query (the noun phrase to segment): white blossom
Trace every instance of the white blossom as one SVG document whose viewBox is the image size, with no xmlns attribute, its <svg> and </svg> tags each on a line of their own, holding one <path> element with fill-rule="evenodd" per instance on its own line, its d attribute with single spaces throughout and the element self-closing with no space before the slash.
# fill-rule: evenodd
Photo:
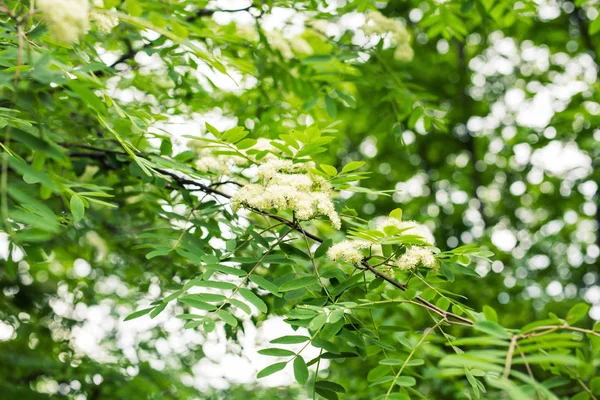
<svg viewBox="0 0 600 400">
<path fill-rule="evenodd" d="M 251 42 L 258 42 L 260 38 L 258 33 L 254 25 L 242 24 L 244 25 L 237 25 L 237 35 L 241 38 Z"/>
<path fill-rule="evenodd" d="M 413 246 L 408 248 L 404 254 L 396 260 L 396 264 L 399 269 L 404 270 L 413 270 L 421 266 L 427 267 L 435 270 L 439 267 L 439 263 L 434 254 L 432 249 L 421 246 Z"/>
<path fill-rule="evenodd" d="M 119 24 L 119 20 L 117 16 L 113 14 L 108 14 L 103 12 L 99 12 L 95 10 L 92 10 L 89 16 L 91 21 L 93 21 L 100 32 L 109 33 Z M 98 8 L 104 8 L 104 0 L 93 0 L 93 5 Z"/>
<path fill-rule="evenodd" d="M 380 13 L 376 11 L 368 11 L 366 18 L 366 23 L 362 27 L 362 29 L 366 35 L 389 35 L 392 41 L 392 45 L 397 47 L 394 53 L 394 59 L 401 61 L 411 61 L 414 56 L 414 52 L 410 44 L 411 35 L 401 22 L 397 20 L 385 17 Z"/>
<path fill-rule="evenodd" d="M 198 142 L 190 142 L 189 147 L 197 153 L 198 157 L 195 163 L 196 170 L 200 172 L 210 172 L 220 174 L 227 174 L 237 167 L 246 163 L 244 157 L 220 154 L 215 154 L 215 148 L 208 147 L 204 147 Z"/>
<path fill-rule="evenodd" d="M 399 21 L 386 17 L 380 13 L 376 11 L 371 10 L 367 12 L 365 26 L 364 24 L 362 28 L 366 35 L 370 35 L 377 34 L 381 35 L 389 33 L 396 34 L 396 33 L 403 34 L 403 31 L 407 31 L 404 27 Z"/>
<path fill-rule="evenodd" d="M 369 242 L 361 240 L 345 240 L 335 244 L 330 247 L 327 252 L 327 257 L 333 261 L 341 260 L 350 263 L 356 263 L 360 262 L 363 258 L 362 249 L 366 249 L 371 245 Z"/>
<path fill-rule="evenodd" d="M 55 40 L 68 44 L 71 44 L 77 41 L 79 37 L 87 33 L 89 29 L 89 7 L 88 0 L 37 0 L 36 5 L 43 13 L 50 32 Z"/>
<path fill-rule="evenodd" d="M 295 164 L 290 160 L 286 160 L 275 158 L 270 158 L 258 167 L 257 176 L 260 182 L 246 185 L 238 190 L 231 200 L 231 204 L 234 211 L 242 207 L 248 207 L 261 210 L 267 210 L 272 209 L 293 211 L 296 218 L 300 220 L 310 220 L 319 215 L 326 215 L 337 230 L 341 227 L 341 221 L 331 198 L 331 185 L 321 177 L 307 172 L 308 164 Z"/>
<path fill-rule="evenodd" d="M 383 266 L 379 268 L 380 273 L 389 278 L 394 279 L 395 276 L 393 268 L 388 266 Z"/>
<path fill-rule="evenodd" d="M 294 54 L 292 48 L 287 40 L 282 36 L 280 32 L 276 31 L 268 31 L 266 35 L 270 46 L 274 50 L 279 51 L 284 59 L 288 60 L 294 58 Z"/>
<path fill-rule="evenodd" d="M 309 23 L 310 27 L 316 31 L 326 35 L 329 25 L 329 21 L 325 20 L 314 20 Z"/>
<path fill-rule="evenodd" d="M 394 58 L 399 61 L 403 61 L 407 62 L 412 60 L 414 56 L 414 52 L 411 46 L 407 43 L 402 43 L 397 46 L 394 53 Z"/>
<path fill-rule="evenodd" d="M 298 36 L 291 39 L 290 40 L 291 47 L 294 52 L 298 54 L 310 55 L 313 54 L 313 49 L 308 42 L 303 38 Z"/>
</svg>

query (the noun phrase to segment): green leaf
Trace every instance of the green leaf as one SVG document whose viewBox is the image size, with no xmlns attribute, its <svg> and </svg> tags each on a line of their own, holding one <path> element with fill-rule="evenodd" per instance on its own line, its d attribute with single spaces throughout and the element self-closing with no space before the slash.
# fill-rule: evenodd
<svg viewBox="0 0 600 400">
<path fill-rule="evenodd" d="M 206 121 L 205 125 L 208 131 L 212 134 L 217 138 L 220 138 L 222 133 L 213 126 L 207 122 Z"/>
<path fill-rule="evenodd" d="M 590 390 L 595 394 L 600 395 L 600 376 L 598 376 L 593 378 L 592 378 L 589 385 Z"/>
<path fill-rule="evenodd" d="M 145 309 L 134 312 L 128 315 L 124 320 L 125 321 L 129 321 L 138 318 L 147 314 L 154 310 L 154 307 L 150 307 Z"/>
<path fill-rule="evenodd" d="M 395 384 L 401 387 L 408 387 L 413 386 L 417 383 L 416 382 L 415 378 L 407 376 L 401 376 L 397 378 L 396 377 Z"/>
<path fill-rule="evenodd" d="M 185 296 L 189 298 L 192 297 L 198 300 L 206 302 L 220 302 L 225 300 L 228 298 L 225 296 L 220 294 L 206 293 L 197 293 L 199 294 L 195 294 L 187 296 Z"/>
<path fill-rule="evenodd" d="M 251 275 L 249 278 L 250 280 L 261 288 L 275 295 L 280 296 L 279 291 L 279 287 L 275 284 L 273 282 L 269 281 L 262 277 L 257 275 Z"/>
<path fill-rule="evenodd" d="M 71 197 L 70 202 L 70 209 L 75 221 L 79 221 L 80 220 L 84 217 L 85 211 L 85 206 L 83 200 L 79 195 L 75 194 Z"/>
<path fill-rule="evenodd" d="M 246 276 L 247 273 L 241 269 L 227 266 L 224 266 L 216 264 L 212 264 L 204 266 L 208 270 L 215 270 L 225 274 L 238 276 L 239 277 Z"/>
<path fill-rule="evenodd" d="M 306 342 L 310 340 L 310 338 L 306 336 L 294 335 L 287 335 L 289 336 L 284 336 L 270 341 L 270 343 L 275 344 L 297 344 Z"/>
<path fill-rule="evenodd" d="M 350 172 L 360 168 L 365 165 L 365 162 L 363 161 L 353 161 L 348 163 L 342 168 L 342 172 Z"/>
<path fill-rule="evenodd" d="M 404 211 L 400 208 L 396 208 L 389 213 L 389 217 L 394 218 L 398 220 L 402 220 L 403 212 Z"/>
<path fill-rule="evenodd" d="M 589 400 L 591 399 L 590 395 L 586 392 L 581 392 L 571 397 L 570 400 Z"/>
<path fill-rule="evenodd" d="M 326 96 L 325 99 L 325 104 L 328 116 L 332 119 L 336 117 L 337 113 L 337 107 L 333 98 Z"/>
<path fill-rule="evenodd" d="M 294 356 L 295 354 L 294 352 L 286 349 L 276 348 L 269 348 L 267 349 L 263 349 L 258 351 L 259 354 L 269 356 L 281 357 Z"/>
<path fill-rule="evenodd" d="M 268 308 L 264 301 L 261 299 L 253 292 L 251 290 L 242 288 L 243 289 L 239 289 L 239 293 L 247 300 L 252 304 L 260 311 L 263 313 L 267 313 L 268 309 Z"/>
<path fill-rule="evenodd" d="M 258 372 L 257 377 L 259 379 L 273 374 L 280 371 L 284 369 L 287 363 L 285 362 L 281 362 L 270 365 Z"/>
<path fill-rule="evenodd" d="M 326 173 L 331 176 L 336 176 L 337 174 L 337 169 L 334 167 L 330 165 L 324 164 L 320 164 L 320 166 L 319 167 Z"/>
<path fill-rule="evenodd" d="M 319 258 L 325 255 L 328 249 L 331 245 L 333 240 L 329 239 L 325 239 L 319 246 L 315 251 L 313 256 L 315 257 L 313 258 Z"/>
<path fill-rule="evenodd" d="M 143 10 L 138 1 L 136 0 L 126 0 L 126 9 L 128 13 L 132 16 L 137 17 L 141 15 L 142 15 Z"/>
<path fill-rule="evenodd" d="M 590 306 L 584 303 L 579 303 L 575 305 L 568 311 L 566 320 L 569 325 L 573 325 L 585 317 L 589 313 Z"/>
<path fill-rule="evenodd" d="M 165 309 L 168 304 L 169 303 L 164 303 L 159 305 L 150 313 L 150 317 L 153 319 L 157 316 Z"/>
<path fill-rule="evenodd" d="M 494 323 L 498 323 L 498 317 L 496 312 L 492 307 L 485 305 L 483 307 L 483 312 L 486 319 L 486 320 Z"/>
<path fill-rule="evenodd" d="M 208 311 L 212 311 L 216 309 L 217 308 L 213 305 L 200 300 L 194 295 L 187 295 L 189 296 L 184 296 L 180 298 L 179 297 L 179 301 L 192 307 L 195 308 L 202 310 Z"/>
<path fill-rule="evenodd" d="M 337 393 L 327 390 L 319 388 L 315 388 L 315 392 L 327 400 L 338 400 L 339 398 L 337 394 Z"/>
<path fill-rule="evenodd" d="M 503 327 L 495 323 L 488 321 L 479 321 L 475 323 L 474 328 L 477 330 L 496 337 L 503 339 L 508 339 L 511 337 L 510 333 L 506 331 Z"/>
<path fill-rule="evenodd" d="M 589 33 L 590 35 L 594 35 L 599 32 L 600 32 L 600 19 L 598 18 L 594 18 L 596 19 L 592 20 L 589 26 Z"/>
<path fill-rule="evenodd" d="M 208 318 L 206 319 L 205 319 L 203 323 L 203 327 L 206 333 L 210 333 L 210 332 L 214 331 L 214 330 L 216 326 L 213 320 L 212 320 Z"/>
<path fill-rule="evenodd" d="M 223 321 L 229 325 L 233 327 L 235 327 L 239 324 L 237 320 L 233 315 L 226 311 L 222 309 L 220 309 L 216 311 L 216 312 Z"/>
<path fill-rule="evenodd" d="M 307 382 L 309 374 L 307 366 L 305 361 L 299 354 L 294 360 L 293 364 L 294 374 L 296 379 L 299 384 L 303 385 Z"/>
<path fill-rule="evenodd" d="M 223 290 L 231 290 L 236 288 L 236 285 L 228 282 L 214 281 L 210 281 L 198 279 L 189 282 L 189 286 L 187 284 L 186 286 L 191 287 L 193 286 L 200 287 L 211 288 Z"/>
<path fill-rule="evenodd" d="M 245 303 L 239 300 L 235 299 L 231 299 L 230 298 L 229 303 L 239 308 L 245 312 L 246 314 L 251 315 L 252 311 L 250 307 Z"/>
<path fill-rule="evenodd" d="M 325 314 L 320 314 L 313 318 L 309 324 L 309 329 L 315 331 L 319 329 L 326 323 L 327 319 L 327 315 Z"/>
<path fill-rule="evenodd" d="M 346 393 L 346 389 L 342 386 L 336 383 L 324 380 L 320 380 L 320 381 L 315 382 L 315 387 L 326 390 L 339 393 Z"/>
<path fill-rule="evenodd" d="M 311 275 L 309 276 L 305 276 L 288 281 L 283 283 L 279 288 L 279 292 L 285 292 L 308 287 L 311 286 L 320 284 L 318 280 L 315 276 Z"/>
</svg>

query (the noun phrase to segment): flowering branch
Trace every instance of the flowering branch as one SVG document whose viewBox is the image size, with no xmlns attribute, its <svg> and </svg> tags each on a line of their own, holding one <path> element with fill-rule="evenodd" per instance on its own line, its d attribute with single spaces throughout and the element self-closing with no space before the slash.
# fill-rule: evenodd
<svg viewBox="0 0 600 400">
<path fill-rule="evenodd" d="M 157 168 L 153 168 L 157 173 L 169 177 L 182 188 L 186 189 L 192 187 L 200 191 L 213 196 L 219 196 L 230 200 L 232 196 L 222 191 L 210 186 L 168 170 Z M 420 296 L 415 296 L 415 300 L 420 303 L 423 307 L 439 315 L 447 322 L 452 324 L 470 326 L 474 324 L 472 320 L 442 309 L 431 303 Z M 318 243 L 323 243 L 323 239 L 306 231 L 295 222 L 270 212 L 252 207 L 245 207 L 253 212 L 273 219 L 288 226 L 294 230 L 301 233 L 310 239 Z M 407 291 L 407 286 L 386 275 L 379 271 L 368 263 L 365 257 L 356 264 L 359 268 L 367 270 L 397 288 L 403 291 Z M 99 153 L 105 152 L 103 149 L 89 146 L 81 146 L 74 144 L 61 144 L 66 147 L 79 147 L 94 151 L 92 158 L 99 159 Z M 127 155 L 124 152 L 110 150 L 104 153 Z M 83 157 L 87 154 L 82 152 L 69 154 L 73 156 Z M 145 156 L 142 152 L 137 156 Z"/>
</svg>

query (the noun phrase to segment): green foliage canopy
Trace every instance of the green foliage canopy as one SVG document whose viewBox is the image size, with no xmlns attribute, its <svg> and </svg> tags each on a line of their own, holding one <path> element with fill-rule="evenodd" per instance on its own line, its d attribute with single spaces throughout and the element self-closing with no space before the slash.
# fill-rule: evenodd
<svg viewBox="0 0 600 400">
<path fill-rule="evenodd" d="M 18 1 L 0 0 L 2 32 L 0 40 L 1 239 L 6 248 L 0 267 L 1 391 L 10 397 L 43 398 L 52 395 L 74 398 L 375 398 L 595 399 L 600 395 L 599 358 L 598 294 L 600 145 L 596 55 L 600 22 L 594 1 L 559 1 L 541 6 L 531 1 L 460 0 L 371 2 L 267 1 L 224 10 L 207 1 L 105 0 Z M 205 345 L 220 336 L 230 353 L 240 352 L 246 333 L 280 319 L 290 332 L 259 348 L 257 359 L 271 359 L 249 384 L 201 387 L 195 381 L 196 366 L 209 358 Z M 260 383 L 288 368 L 297 383 L 271 388 Z"/>
</svg>

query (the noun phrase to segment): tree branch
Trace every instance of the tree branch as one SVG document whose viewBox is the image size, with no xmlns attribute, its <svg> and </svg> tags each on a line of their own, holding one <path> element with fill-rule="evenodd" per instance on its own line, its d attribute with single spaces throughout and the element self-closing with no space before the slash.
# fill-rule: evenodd
<svg viewBox="0 0 600 400">
<path fill-rule="evenodd" d="M 168 170 L 160 168 L 154 168 L 155 171 L 162 175 L 169 177 L 182 188 L 188 190 L 188 186 L 194 187 L 198 190 L 210 195 L 223 197 L 229 200 L 232 196 L 210 186 Z M 429 302 L 420 296 L 416 296 L 415 300 L 422 304 L 423 307 L 443 317 L 447 322 L 458 325 L 474 325 L 472 320 L 442 309 Z M 323 239 L 306 231 L 293 222 L 285 218 L 267 211 L 262 210 L 251 207 L 246 207 L 256 213 L 271 218 L 288 226 L 294 230 L 303 234 L 308 238 L 318 243 L 324 243 Z M 383 274 L 368 263 L 365 257 L 360 263 L 360 268 L 365 269 L 397 288 L 403 291 L 407 291 L 407 286 Z M 92 146 L 68 144 L 66 147 L 81 147 L 95 151 L 93 153 L 77 152 L 70 153 L 69 155 L 75 157 L 87 157 L 95 159 L 100 159 L 99 153 L 103 150 Z M 107 153 L 114 154 L 128 155 L 127 153 L 111 150 Z M 145 156 L 141 153 L 140 156 Z"/>
<path fill-rule="evenodd" d="M 206 9 L 199 9 L 192 15 L 188 16 L 185 20 L 186 22 L 191 23 L 199 18 L 207 16 L 211 16 L 218 12 L 223 12 L 230 13 L 247 11 L 254 6 L 251 3 L 248 7 L 237 9 L 212 10 Z M 112 69 L 117 65 L 121 63 L 125 62 L 135 57 L 136 54 L 140 52 L 153 46 L 159 39 L 155 39 L 148 42 L 139 48 L 135 49 L 129 47 L 129 50 L 120 56 L 116 61 L 106 67 L 110 68 L 108 69 Z M 105 71 L 97 71 L 95 76 L 105 76 Z"/>
</svg>

